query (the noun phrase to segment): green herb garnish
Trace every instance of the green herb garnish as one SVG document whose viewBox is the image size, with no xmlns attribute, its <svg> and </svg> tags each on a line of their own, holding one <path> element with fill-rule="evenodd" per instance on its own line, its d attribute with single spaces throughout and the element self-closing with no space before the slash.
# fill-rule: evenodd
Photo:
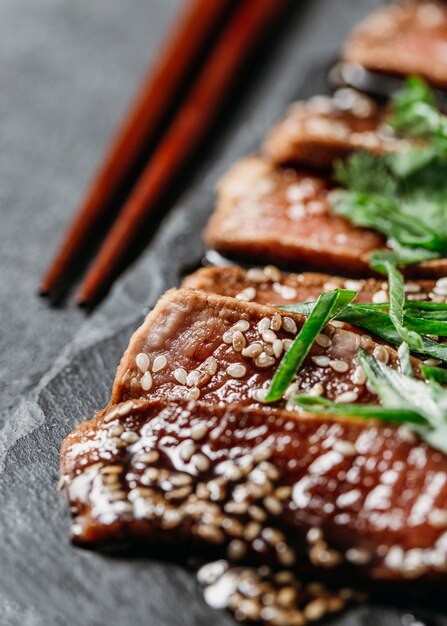
<svg viewBox="0 0 447 626">
<path fill-rule="evenodd" d="M 424 382 L 390 368 L 370 355 L 361 348 L 358 353 L 359 361 L 370 384 L 378 395 L 382 405 L 376 406 L 357 404 L 337 404 L 325 399 L 308 396 L 303 396 L 296 398 L 296 404 L 309 412 L 323 413 L 337 415 L 341 414 L 367 418 L 373 417 L 397 423 L 406 423 L 419 434 L 421 438 L 443 452 L 447 452 L 447 392 L 435 381 Z"/>
<path fill-rule="evenodd" d="M 340 315 L 345 308 L 358 294 L 354 291 L 338 289 L 332 292 L 322 293 L 310 312 L 306 321 L 291 346 L 282 359 L 275 374 L 264 402 L 272 402 L 280 400 L 287 388 L 291 383 L 295 374 L 302 364 L 317 337 L 325 326 L 333 319 Z"/>
<path fill-rule="evenodd" d="M 331 193 L 331 202 L 334 213 L 344 216 L 357 226 L 371 228 L 385 235 L 391 250 L 372 253 L 371 261 L 372 268 L 383 272 L 383 263 L 388 261 L 397 265 L 406 265 L 439 258 L 447 254 L 447 118 L 436 108 L 434 94 L 421 79 L 411 77 L 391 101 L 391 115 L 387 123 L 402 135 L 421 141 L 421 145 L 413 145 L 394 154 L 376 155 L 358 151 L 335 165 L 334 178 L 345 188 Z"/>
<path fill-rule="evenodd" d="M 352 303 L 345 307 L 334 319 L 348 323 L 373 333 L 380 338 L 395 346 L 399 346 L 402 342 L 402 338 L 395 328 L 388 311 L 389 303 L 374 304 Z M 420 334 L 421 346 L 412 350 L 418 354 L 438 359 L 447 362 L 447 345 L 439 343 L 430 338 L 422 335 L 443 335 L 447 330 L 447 323 L 434 319 L 424 317 L 424 313 L 429 316 L 437 311 L 430 310 L 418 312 L 420 316 L 413 316 L 417 304 L 423 306 L 430 304 L 434 306 L 438 303 L 417 302 L 411 301 L 404 304 L 405 315 L 404 319 L 406 328 Z M 315 303 L 307 302 L 281 306 L 282 309 L 307 316 L 312 313 Z M 445 312 L 445 304 L 440 305 Z M 378 306 L 386 310 L 381 311 Z"/>
</svg>

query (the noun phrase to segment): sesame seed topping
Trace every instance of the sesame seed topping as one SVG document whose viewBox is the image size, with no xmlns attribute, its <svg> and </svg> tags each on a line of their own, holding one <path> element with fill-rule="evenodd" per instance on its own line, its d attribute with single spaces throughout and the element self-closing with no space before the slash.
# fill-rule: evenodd
<svg viewBox="0 0 447 626">
<path fill-rule="evenodd" d="M 285 331 L 291 334 L 296 334 L 297 332 L 297 327 L 296 323 L 292 318 L 288 317 L 284 317 L 282 321 L 282 326 Z"/>
<path fill-rule="evenodd" d="M 200 378 L 200 372 L 196 370 L 191 370 L 187 375 L 186 381 L 186 385 L 190 387 L 197 386 L 198 383 Z"/>
<path fill-rule="evenodd" d="M 240 330 L 236 330 L 233 335 L 232 341 L 233 349 L 238 352 L 241 352 L 246 345 L 246 340 L 244 336 Z"/>
<path fill-rule="evenodd" d="M 346 559 L 351 562 L 357 565 L 364 565 L 368 563 L 371 559 L 371 554 L 367 550 L 356 548 L 351 548 L 346 551 Z"/>
<path fill-rule="evenodd" d="M 180 367 L 176 369 L 175 369 L 173 373 L 174 377 L 179 384 L 184 385 L 186 384 L 187 378 L 187 373 L 185 369 Z"/>
<path fill-rule="evenodd" d="M 254 358 L 260 355 L 263 350 L 262 344 L 257 342 L 254 342 L 242 350 L 242 356 L 250 358 Z"/>
<path fill-rule="evenodd" d="M 190 436 L 194 441 L 197 441 L 201 439 L 206 435 L 208 431 L 208 427 L 204 424 L 196 424 L 191 427 Z"/>
<path fill-rule="evenodd" d="M 270 326 L 271 330 L 275 331 L 279 331 L 280 330 L 282 325 L 282 321 L 283 321 L 281 316 L 279 313 L 275 313 L 272 318 L 272 320 Z"/>
<path fill-rule="evenodd" d="M 351 377 L 352 382 L 357 385 L 364 385 L 366 381 L 366 376 L 361 365 L 358 365 L 355 369 Z"/>
<path fill-rule="evenodd" d="M 126 431 L 121 434 L 121 439 L 127 443 L 132 444 L 137 442 L 140 438 L 138 434 L 132 431 Z"/>
<path fill-rule="evenodd" d="M 267 343 L 271 343 L 272 344 L 276 339 L 277 341 L 277 336 L 275 332 L 269 329 L 265 330 L 261 333 L 261 335 L 263 340 Z"/>
<path fill-rule="evenodd" d="M 242 541 L 238 539 L 233 539 L 229 544 L 227 549 L 228 557 L 232 560 L 238 560 L 244 557 L 246 553 L 247 548 L 246 544 Z"/>
<path fill-rule="evenodd" d="M 326 335 L 322 333 L 318 335 L 316 339 L 316 343 L 322 347 L 325 348 L 329 347 L 332 343 L 332 340 Z"/>
<path fill-rule="evenodd" d="M 270 513 L 274 515 L 278 515 L 282 512 L 283 508 L 281 501 L 276 498 L 272 496 L 269 496 L 265 498 L 263 502 L 265 507 Z"/>
<path fill-rule="evenodd" d="M 246 366 L 240 363 L 234 363 L 230 365 L 229 365 L 226 370 L 227 374 L 233 378 L 240 378 L 244 377 L 247 371 Z"/>
<path fill-rule="evenodd" d="M 341 404 L 347 404 L 356 402 L 358 399 L 358 393 L 354 391 L 347 391 L 342 393 L 336 397 L 335 402 Z"/>
<path fill-rule="evenodd" d="M 447 277 L 444 277 L 437 280 L 436 285 L 433 290 L 436 294 L 445 296 L 446 294 L 447 296 Z"/>
<path fill-rule="evenodd" d="M 320 598 L 310 602 L 304 609 L 304 617 L 308 620 L 312 621 L 316 621 L 322 618 L 326 612 L 327 606 L 326 600 Z"/>
<path fill-rule="evenodd" d="M 149 366 L 149 358 L 147 354 L 143 353 L 138 353 L 135 359 L 136 364 L 138 368 L 142 373 L 146 372 Z"/>
<path fill-rule="evenodd" d="M 265 352 L 262 352 L 255 360 L 256 367 L 257 366 L 261 368 L 266 368 L 271 366 L 275 364 L 275 358 L 269 355 Z"/>
<path fill-rule="evenodd" d="M 337 439 L 333 445 L 333 449 L 343 455 L 347 457 L 356 455 L 356 449 L 353 443 L 349 442 L 349 441 Z"/>
<path fill-rule="evenodd" d="M 348 371 L 349 367 L 348 363 L 342 360 L 333 360 L 329 361 L 329 366 L 336 371 L 340 373 L 343 373 Z"/>
<path fill-rule="evenodd" d="M 320 367 L 324 367 L 328 366 L 330 362 L 330 358 L 324 355 L 318 355 L 316 356 L 312 356 L 311 358 L 314 363 L 318 366 Z"/>
<path fill-rule="evenodd" d="M 374 348 L 373 355 L 376 359 L 386 364 L 389 360 L 389 353 L 387 349 L 383 346 L 379 345 Z"/>
<path fill-rule="evenodd" d="M 228 330 L 223 334 L 222 338 L 224 343 L 228 344 L 232 344 L 233 340 L 233 332 L 232 330 Z"/>
<path fill-rule="evenodd" d="M 435 528 L 443 528 L 447 527 L 447 510 L 443 509 L 435 508 L 430 511 L 428 515 L 428 519 L 431 526 Z"/>
<path fill-rule="evenodd" d="M 196 453 L 191 459 L 191 461 L 199 472 L 206 472 L 210 467 L 210 460 L 202 453 Z"/>
<path fill-rule="evenodd" d="M 265 317 L 258 322 L 257 327 L 258 331 L 261 333 L 266 330 L 270 328 L 271 321 L 269 318 Z"/>
<path fill-rule="evenodd" d="M 372 302 L 375 303 L 383 303 L 388 301 L 388 295 L 386 291 L 384 290 L 380 290 L 376 292 L 375 292 L 372 297 Z"/>
<path fill-rule="evenodd" d="M 146 371 L 143 375 L 141 379 L 141 386 L 144 391 L 148 391 L 151 389 L 153 382 L 152 377 L 149 371 Z"/>
<path fill-rule="evenodd" d="M 245 332 L 249 329 L 250 325 L 248 321 L 244 320 L 239 320 L 232 328 L 231 330 L 236 331 Z"/>
<path fill-rule="evenodd" d="M 153 373 L 155 373 L 163 369 L 167 364 L 167 358 L 163 355 L 158 355 L 154 360 L 152 368 Z"/>
<path fill-rule="evenodd" d="M 250 301 L 254 299 L 256 296 L 256 292 L 255 288 L 251 287 L 247 287 L 236 295 L 235 297 L 240 300 L 246 301 Z"/>
<path fill-rule="evenodd" d="M 201 393 L 199 388 L 194 386 L 195 387 L 191 387 L 188 394 L 191 399 L 196 400 L 199 398 Z"/>
</svg>

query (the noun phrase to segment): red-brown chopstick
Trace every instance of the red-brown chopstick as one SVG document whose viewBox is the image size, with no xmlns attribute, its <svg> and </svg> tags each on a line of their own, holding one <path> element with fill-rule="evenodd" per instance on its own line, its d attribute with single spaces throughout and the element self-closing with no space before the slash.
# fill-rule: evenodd
<svg viewBox="0 0 447 626">
<path fill-rule="evenodd" d="M 187 98 L 143 172 L 132 193 L 113 225 L 79 290 L 77 298 L 80 304 L 92 304 L 105 292 L 117 267 L 121 264 L 142 224 L 174 177 L 185 164 L 204 137 L 219 112 L 221 105 L 243 59 L 252 48 L 268 25 L 279 16 L 288 4 L 287 0 L 246 0 L 241 2 L 216 44 L 207 63 L 202 70 Z"/>
<path fill-rule="evenodd" d="M 153 137 L 168 108 L 172 106 L 187 73 L 194 67 L 216 29 L 235 0 L 188 0 L 185 12 L 155 66 L 150 68 L 141 89 L 131 107 L 129 113 L 117 133 L 98 172 L 95 177 L 79 210 L 69 228 L 57 253 L 47 272 L 41 281 L 40 290 L 41 294 L 48 294 L 56 288 L 85 246 L 93 230 L 105 218 L 116 193 L 120 190 Z"/>
</svg>

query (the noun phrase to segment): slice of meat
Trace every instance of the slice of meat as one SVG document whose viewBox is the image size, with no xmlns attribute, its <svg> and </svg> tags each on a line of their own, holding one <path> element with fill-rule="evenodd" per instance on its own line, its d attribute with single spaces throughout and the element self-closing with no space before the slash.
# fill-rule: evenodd
<svg viewBox="0 0 447 626">
<path fill-rule="evenodd" d="M 235 266 L 225 267 L 205 267 L 184 278 L 182 286 L 191 289 L 198 289 L 247 301 L 254 301 L 261 304 L 280 305 L 316 300 L 323 291 L 332 291 L 337 288 L 359 291 L 356 302 L 381 302 L 389 300 L 387 281 L 370 278 L 357 280 L 317 273 L 284 273 L 274 266 L 254 268 L 248 270 Z M 407 300 L 445 301 L 443 282 L 438 285 L 432 280 L 420 280 L 418 281 L 407 281 L 405 287 Z"/>
<path fill-rule="evenodd" d="M 283 354 L 306 319 L 302 316 L 283 312 L 275 308 L 194 290 L 175 289 L 166 293 L 133 336 L 120 364 L 114 384 L 111 402 L 115 403 L 144 396 L 165 399 L 201 399 L 218 404 L 236 402 L 241 406 L 264 407 L 262 401 Z M 394 349 L 374 343 L 370 337 L 354 331 L 328 325 L 324 333 L 314 345 L 285 397 L 299 390 L 319 394 L 340 402 L 371 402 L 373 397 L 366 387 L 364 377 L 358 367 L 357 354 L 360 345 L 394 367 L 398 364 Z"/>
<path fill-rule="evenodd" d="M 416 590 L 423 583 L 445 585 L 447 568 L 447 457 L 431 449 L 405 429 L 371 421 L 304 416 L 278 411 L 243 410 L 239 407 L 188 403 L 172 404 L 141 399 L 114 406 L 79 426 L 63 442 L 61 463 L 62 481 L 74 518 L 73 540 L 84 545 L 106 544 L 131 539 L 154 546 L 171 546 L 190 555 L 205 554 L 208 559 L 225 554 L 233 561 L 263 564 L 268 562 L 279 568 L 314 569 L 340 584 L 347 580 L 353 585 L 366 581 L 402 584 Z"/>
<path fill-rule="evenodd" d="M 447 87 L 447 6 L 445 2 L 409 0 L 405 2 L 397 2 L 379 9 L 373 13 L 350 34 L 343 48 L 342 56 L 345 61 L 359 64 L 370 70 L 399 75 L 419 75 L 438 86 Z"/>
<path fill-rule="evenodd" d="M 306 101 L 293 103 L 284 118 L 274 126 L 268 134 L 263 147 L 267 157 L 277 164 L 332 169 L 335 160 L 345 157 L 348 153 L 359 149 L 374 153 L 395 152 L 409 145 L 408 141 L 397 137 L 384 123 L 387 114 L 385 109 L 376 105 L 373 100 L 351 89 L 341 89 L 332 96 L 317 96 Z"/>
<path fill-rule="evenodd" d="M 217 207 L 205 229 L 205 240 L 208 246 L 225 255 L 264 262 L 271 262 L 296 268 L 307 267 L 319 269 L 331 268 L 338 271 L 354 274 L 369 272 L 368 255 L 370 251 L 385 246 L 381 236 L 369 230 L 354 227 L 345 219 L 332 214 L 328 199 L 329 184 L 326 179 L 292 170 L 276 168 L 269 162 L 257 156 L 250 156 L 237 163 L 220 181 L 217 191 Z"/>
<path fill-rule="evenodd" d="M 333 214 L 328 199 L 330 186 L 326 178 L 290 169 L 276 167 L 268 161 L 257 156 L 249 156 L 237 163 L 220 181 L 217 188 L 217 206 L 204 232 L 204 238 L 207 246 L 228 257 L 258 263 L 273 263 L 282 267 L 295 270 L 312 269 L 337 272 L 347 275 L 371 275 L 369 256 L 372 251 L 384 248 L 385 242 L 380 234 L 371 230 L 356 227 L 344 218 Z M 447 258 L 408 268 L 408 275 L 432 277 L 441 277 L 447 275 Z"/>
</svg>

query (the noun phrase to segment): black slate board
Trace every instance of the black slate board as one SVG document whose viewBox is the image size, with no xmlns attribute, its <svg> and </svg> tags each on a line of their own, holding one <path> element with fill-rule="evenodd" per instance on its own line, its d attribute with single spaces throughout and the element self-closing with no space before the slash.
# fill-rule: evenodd
<svg viewBox="0 0 447 626">
<path fill-rule="evenodd" d="M 121 280 L 104 305 L 89 318 L 40 382 L 25 395 L 16 397 L 15 408 L 5 416 L 5 426 L 0 435 L 0 623 L 4 626 L 99 626 L 124 624 L 132 626 L 149 625 L 230 625 L 235 623 L 228 614 L 211 610 L 204 604 L 193 574 L 179 566 L 144 557 L 111 557 L 74 548 L 68 542 L 69 517 L 60 494 L 56 491 L 60 444 L 66 433 L 107 401 L 116 366 L 131 333 L 141 321 L 144 307 L 152 305 L 163 290 L 179 283 L 181 274 L 199 263 L 203 252 L 199 234 L 212 208 L 212 188 L 217 178 L 238 156 L 255 149 L 266 130 L 291 99 L 325 91 L 326 70 L 349 27 L 379 2 L 373 0 L 322 0 L 305 3 L 258 77 L 232 116 L 228 117 L 225 131 L 206 154 L 206 160 L 141 259 Z M 387 605 L 363 605 L 331 620 L 330 624 L 352 626 L 417 626 L 416 618 L 428 625 L 447 625 L 447 617 L 417 607 L 404 600 L 398 608 Z M 51 343 L 51 325 L 39 331 L 47 333 L 47 341 Z"/>
</svg>

